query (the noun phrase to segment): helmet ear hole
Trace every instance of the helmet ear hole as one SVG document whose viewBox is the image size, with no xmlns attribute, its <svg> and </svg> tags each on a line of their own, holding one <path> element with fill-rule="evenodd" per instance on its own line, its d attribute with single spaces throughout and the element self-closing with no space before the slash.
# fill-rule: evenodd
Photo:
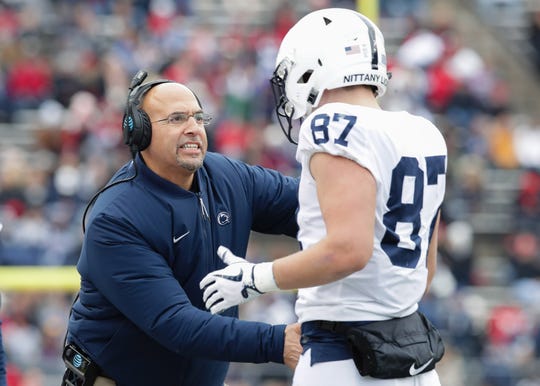
<svg viewBox="0 0 540 386">
<path fill-rule="evenodd" d="M 313 70 L 307 70 L 300 78 L 298 82 L 299 84 L 303 84 L 308 83 L 313 73 Z"/>
</svg>

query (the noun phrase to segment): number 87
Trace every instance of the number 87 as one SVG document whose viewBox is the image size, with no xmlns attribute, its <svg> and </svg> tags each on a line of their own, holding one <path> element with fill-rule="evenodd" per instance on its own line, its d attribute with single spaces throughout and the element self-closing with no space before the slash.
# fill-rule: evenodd
<svg viewBox="0 0 540 386">
<path fill-rule="evenodd" d="M 388 211 L 383 218 L 383 222 L 387 229 L 381 241 L 381 246 L 390 259 L 393 265 L 409 268 L 415 268 L 421 255 L 421 238 L 419 234 L 421 223 L 421 212 L 424 201 L 424 172 L 420 169 L 418 161 L 415 157 L 402 157 L 399 162 L 393 170 L 389 198 L 387 202 Z M 445 175 L 445 167 L 446 155 L 426 157 L 427 185 L 437 185 L 439 175 Z M 412 245 L 403 246 L 401 236 L 403 229 L 398 229 L 398 222 L 412 224 L 409 236 Z M 414 195 L 407 202 L 403 202 L 402 195 L 405 181 L 411 181 L 414 185 Z M 436 218 L 436 214 L 430 223 L 430 235 L 431 235 Z"/>
</svg>

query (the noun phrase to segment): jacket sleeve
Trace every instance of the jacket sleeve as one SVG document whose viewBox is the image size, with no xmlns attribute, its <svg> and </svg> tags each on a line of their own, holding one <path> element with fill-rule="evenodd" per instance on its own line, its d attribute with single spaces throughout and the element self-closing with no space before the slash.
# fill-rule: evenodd
<svg viewBox="0 0 540 386">
<path fill-rule="evenodd" d="M 273 234 L 284 234 L 295 238 L 298 232 L 298 228 L 296 217 L 298 206 L 298 194 L 299 178 L 289 177 L 271 169 L 243 164 L 244 170 L 242 170 L 245 177 L 245 186 L 252 203 L 253 213 L 253 220 L 252 229 L 257 232 Z"/>
<path fill-rule="evenodd" d="M 110 303 L 141 330 L 160 344 L 175 353 L 184 353 L 209 359 L 258 363 L 270 361 L 283 364 L 284 325 L 274 326 L 264 323 L 241 321 L 234 318 L 210 314 L 193 306 L 164 258 L 153 250 L 144 240 L 144 236 L 138 233 L 127 222 L 102 214 L 96 217 L 87 231 L 85 245 L 86 253 L 93 258 L 87 259 L 86 272 L 87 276 Z"/>
</svg>

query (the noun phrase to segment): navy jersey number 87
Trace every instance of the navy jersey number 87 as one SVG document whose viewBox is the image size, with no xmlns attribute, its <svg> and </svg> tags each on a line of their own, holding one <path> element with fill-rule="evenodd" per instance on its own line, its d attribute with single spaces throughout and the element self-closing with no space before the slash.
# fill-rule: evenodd
<svg viewBox="0 0 540 386">
<path fill-rule="evenodd" d="M 424 201 L 424 173 L 419 166 L 418 159 L 411 157 L 402 157 L 392 172 L 390 194 L 387 204 L 389 211 L 383 216 L 383 221 L 387 228 L 386 232 L 381 242 L 382 247 L 394 265 L 411 268 L 416 267 L 421 254 L 421 240 L 419 233 L 421 222 L 420 212 Z M 446 155 L 425 157 L 427 172 L 427 185 L 437 185 L 439 174 L 445 175 Z M 416 244 L 413 250 L 399 247 L 400 238 L 396 231 L 397 221 L 412 224 L 412 230 L 409 237 Z M 402 202 L 403 184 L 408 176 L 414 181 L 414 193 L 411 202 Z M 430 230 L 430 236 L 436 217 L 434 215 Z"/>
</svg>

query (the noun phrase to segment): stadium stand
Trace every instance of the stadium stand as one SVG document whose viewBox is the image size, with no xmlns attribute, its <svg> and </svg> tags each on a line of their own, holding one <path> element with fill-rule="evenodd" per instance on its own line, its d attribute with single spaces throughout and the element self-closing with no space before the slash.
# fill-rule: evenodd
<svg viewBox="0 0 540 386">
<path fill-rule="evenodd" d="M 355 8 L 355 1 L 316 0 L 269 2 L 260 0 L 246 1 L 204 0 L 138 0 L 126 1 L 8 0 L 0 2 L 0 224 L 0 265 L 70 266 L 76 263 L 81 241 L 81 215 L 87 201 L 131 155 L 121 142 L 120 122 L 128 81 L 139 67 L 191 85 L 216 119 L 208 129 L 211 148 L 251 162 L 275 168 L 295 176 L 298 172 L 293 146 L 287 143 L 273 120 L 269 79 L 279 39 L 293 22 L 308 10 L 331 5 Z M 448 353 L 438 367 L 444 386 L 540 386 L 540 199 L 540 85 L 539 6 L 537 0 L 380 0 L 380 25 L 387 38 L 390 68 L 395 75 L 383 102 L 390 109 L 409 109 L 437 121 L 449 143 L 448 185 L 440 243 L 440 267 L 431 292 L 421 304 L 444 334 Z M 60 354 L 68 311 L 74 294 L 69 291 L 8 291 L 0 313 L 7 355 L 9 386 L 57 386 L 63 367 Z M 232 365 L 228 382 L 230 386 L 282 386 L 290 384 L 290 372 L 281 366 Z M 294 294 L 270 295 L 242 307 L 243 318 L 284 323 L 293 319 Z M 282 254 L 297 247 L 294 242 L 254 234 L 248 256 L 254 260 Z"/>
</svg>

